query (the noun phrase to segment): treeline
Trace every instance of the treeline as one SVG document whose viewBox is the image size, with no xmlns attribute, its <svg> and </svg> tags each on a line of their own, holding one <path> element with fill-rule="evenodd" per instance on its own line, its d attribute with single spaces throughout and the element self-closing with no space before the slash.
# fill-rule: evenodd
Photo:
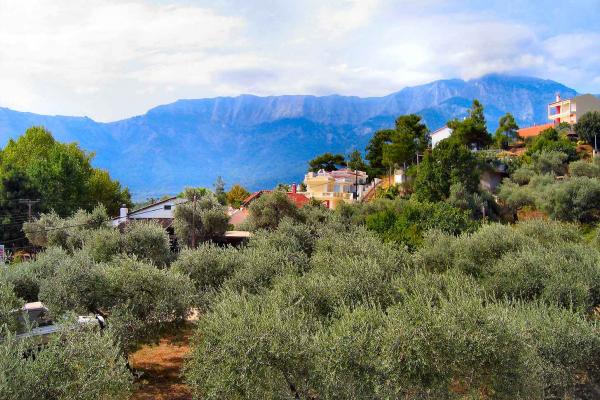
<svg viewBox="0 0 600 400">
<path fill-rule="evenodd" d="M 42 127 L 32 127 L 16 140 L 10 140 L 4 148 L 0 150 L 0 233 L 0 242 L 5 243 L 8 248 L 26 246 L 21 229 L 23 222 L 27 221 L 29 210 L 27 204 L 20 201 L 25 199 L 34 201 L 32 208 L 33 215 L 43 212 L 53 211 L 59 216 L 68 216 L 80 209 L 91 210 L 98 204 L 103 204 L 111 215 L 116 215 L 121 204 L 132 205 L 129 191 L 111 178 L 108 171 L 92 167 L 91 163 L 94 155 L 84 151 L 75 143 L 66 144 L 56 141 L 50 132 Z"/>
</svg>

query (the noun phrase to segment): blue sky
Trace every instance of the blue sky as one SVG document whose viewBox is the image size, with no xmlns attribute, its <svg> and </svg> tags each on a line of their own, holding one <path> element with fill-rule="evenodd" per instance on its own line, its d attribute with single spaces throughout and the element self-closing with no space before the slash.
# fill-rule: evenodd
<svg viewBox="0 0 600 400">
<path fill-rule="evenodd" d="M 294 94 L 340 94 L 364 96 L 385 95 L 405 87 L 445 78 L 472 79 L 491 72 L 527 75 L 556 80 L 582 92 L 600 93 L 600 0 L 574 1 L 482 1 L 300 0 L 294 1 L 252 0 L 85 0 L 0 0 L 0 106 L 41 113 L 89 116 L 100 121 L 114 120 L 143 113 L 151 107 L 184 98 L 197 98 L 246 93 L 261 95 Z"/>
</svg>

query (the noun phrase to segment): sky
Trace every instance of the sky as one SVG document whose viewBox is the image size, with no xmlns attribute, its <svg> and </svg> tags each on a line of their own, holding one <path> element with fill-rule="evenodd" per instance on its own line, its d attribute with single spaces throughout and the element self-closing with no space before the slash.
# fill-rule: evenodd
<svg viewBox="0 0 600 400">
<path fill-rule="evenodd" d="M 600 0 L 564 1 L 505 1 L 280 0 L 0 0 L 0 107 L 45 114 L 87 116 L 98 121 L 113 121 L 144 113 L 152 107 L 184 98 L 199 98 L 245 94 L 268 95 L 294 94 L 380 96 L 411 86 L 447 78 L 472 79 L 491 72 L 534 76 L 557 81 L 582 92 L 600 93 Z"/>
</svg>

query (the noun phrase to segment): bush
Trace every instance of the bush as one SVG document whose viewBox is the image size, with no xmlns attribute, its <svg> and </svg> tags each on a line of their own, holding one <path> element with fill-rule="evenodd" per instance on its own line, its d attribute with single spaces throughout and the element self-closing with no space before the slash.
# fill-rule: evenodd
<svg viewBox="0 0 600 400">
<path fill-rule="evenodd" d="M 185 368 L 186 379 L 195 397 L 206 399 L 241 398 L 253 399 L 264 398 L 308 398 L 309 393 L 308 376 L 314 358 L 310 343 L 311 333 L 319 326 L 298 307 L 288 307 L 283 310 L 273 299 L 246 294 L 226 293 L 221 301 L 213 307 L 213 311 L 201 319 L 192 352 Z"/>
<path fill-rule="evenodd" d="M 585 176 L 591 178 L 600 178 L 600 163 L 596 161 L 590 162 L 583 160 L 579 160 L 569 164 L 569 173 L 571 176 L 578 177 Z"/>
<path fill-rule="evenodd" d="M 15 294 L 13 285 L 0 276 L 0 336 L 3 329 L 8 329 L 12 330 L 16 329 L 17 321 L 13 311 L 21 307 L 22 300 L 19 299 Z"/>
<path fill-rule="evenodd" d="M 513 181 L 519 185 L 526 185 L 536 173 L 532 168 L 527 165 L 523 165 L 514 171 L 511 177 L 512 181 Z"/>
<path fill-rule="evenodd" d="M 133 221 L 127 224 L 122 240 L 124 253 L 137 256 L 140 259 L 145 260 L 159 266 L 165 266 L 170 260 L 170 243 L 168 234 L 162 226 L 155 222 L 137 221 Z"/>
<path fill-rule="evenodd" d="M 464 211 L 443 202 L 433 203 L 425 202 L 409 201 L 403 203 L 400 213 L 389 209 L 370 215 L 366 218 L 366 226 L 380 235 L 384 241 L 389 241 L 404 244 L 413 249 L 421 245 L 424 233 L 431 229 L 437 229 L 448 233 L 457 234 L 474 230 L 477 225 L 471 218 L 469 211 Z"/>
<path fill-rule="evenodd" d="M 485 286 L 498 297 L 502 298 L 506 297 L 529 301 L 539 299 L 548 304 L 588 311 L 593 307 L 600 305 L 600 253 L 586 245 L 581 245 L 565 243 L 556 243 L 550 246 L 532 247 L 508 254 L 498 261 L 490 275 L 484 282 Z"/>
<path fill-rule="evenodd" d="M 482 277 L 488 275 L 492 269 L 496 261 L 501 258 L 504 254 L 515 252 L 528 246 L 533 240 L 509 226 L 497 224 L 483 225 L 478 231 L 470 235 L 462 235 L 456 244 L 456 253 L 455 266 L 462 271 L 470 275 L 477 277 Z"/>
<path fill-rule="evenodd" d="M 249 207 L 249 219 L 248 224 L 252 230 L 267 229 L 275 229 L 278 225 L 280 221 L 286 217 L 297 221 L 301 219 L 299 211 L 295 204 L 290 201 L 286 192 L 277 190 L 271 193 L 265 193 L 251 203 Z"/>
<path fill-rule="evenodd" d="M 546 192 L 546 197 L 541 206 L 552 218 L 565 221 L 571 221 L 588 222 L 597 220 L 600 216 L 600 180 L 586 177 L 573 177 L 550 186 Z"/>
<path fill-rule="evenodd" d="M 69 257 L 64 249 L 56 247 L 51 247 L 40 253 L 38 253 L 36 259 L 31 261 L 9 265 L 6 271 L 6 277 L 14 286 L 15 293 L 21 298 L 28 302 L 33 302 L 38 300 L 41 281 L 54 275 L 60 263 Z"/>
<path fill-rule="evenodd" d="M 107 289 L 102 269 L 94 263 L 87 254 L 79 252 L 71 257 L 67 257 L 60 262 L 53 275 L 41 281 L 40 286 L 39 298 L 49 309 L 53 316 L 59 316 L 66 312 L 71 311 L 78 313 L 95 312 L 103 302 L 103 297 Z"/>
<path fill-rule="evenodd" d="M 42 348 L 29 348 L 26 342 L 17 339 L 7 331 L 0 332 L 0 336 L 5 336 L 0 345 L 0 398 L 15 400 L 46 399 L 96 400 L 101 399 L 128 399 L 132 390 L 132 377 L 126 367 L 126 361 L 119 352 L 112 335 L 107 332 L 93 332 L 86 329 L 65 329 L 60 334 L 51 336 L 49 343 Z M 25 353 L 30 353 L 29 357 L 23 358 Z M 74 320 L 67 323 L 74 324 Z"/>
<path fill-rule="evenodd" d="M 547 174 L 564 175 L 567 171 L 567 167 L 565 163 L 568 159 L 568 155 L 559 151 L 549 151 L 544 150 L 532 154 L 532 158 L 534 165 L 536 171 L 541 174 Z"/>
<path fill-rule="evenodd" d="M 191 281 L 185 276 L 174 271 L 158 268 L 130 258 L 118 258 L 105 268 L 104 272 L 107 289 L 102 297 L 102 307 L 110 312 L 109 321 L 116 331 L 121 332 L 127 331 L 119 324 L 126 324 L 132 330 L 137 331 L 133 336 L 137 342 L 128 341 L 120 335 L 123 345 L 126 350 L 134 348 L 138 341 L 155 339 L 157 335 L 165 325 L 182 321 L 187 317 L 191 303 L 193 288 Z M 112 318 L 114 310 L 117 318 Z"/>
<path fill-rule="evenodd" d="M 97 229 L 99 230 L 90 231 L 85 240 L 84 249 L 92 258 L 95 262 L 107 262 L 117 255 L 121 253 L 124 241 L 120 232 L 116 229 Z M 131 252 L 133 246 L 129 245 Z M 131 240 L 131 236 L 130 238 L 127 240 Z"/>
<path fill-rule="evenodd" d="M 206 307 L 209 299 L 221 286 L 225 280 L 231 276 L 239 262 L 240 255 L 238 250 L 232 247 L 221 248 L 212 244 L 205 243 L 194 249 L 186 249 L 181 252 L 178 258 L 172 265 L 172 270 L 179 273 L 186 275 L 191 279 L 199 293 L 199 305 Z"/>
</svg>

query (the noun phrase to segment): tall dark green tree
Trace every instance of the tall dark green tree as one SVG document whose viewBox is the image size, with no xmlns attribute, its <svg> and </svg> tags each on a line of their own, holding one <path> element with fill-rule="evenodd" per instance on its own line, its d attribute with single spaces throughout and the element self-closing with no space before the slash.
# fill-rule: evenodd
<svg viewBox="0 0 600 400">
<path fill-rule="evenodd" d="M 483 106 L 479 101 L 475 99 L 470 110 L 469 109 L 467 118 L 461 121 L 457 119 L 449 122 L 448 125 L 453 131 L 452 135 L 460 142 L 468 146 L 478 148 L 483 148 L 491 144 L 492 139 L 487 130 L 487 129 Z"/>
<path fill-rule="evenodd" d="M 583 140 L 593 145 L 595 145 L 596 136 L 600 136 L 600 112 L 595 111 L 593 112 L 589 112 L 584 114 L 574 126 L 575 133 Z"/>
<path fill-rule="evenodd" d="M 218 176 L 214 184 L 214 188 L 215 190 L 214 192 L 217 198 L 217 199 L 221 205 L 226 205 L 227 203 L 227 194 L 225 190 L 225 183 L 221 176 Z"/>
<path fill-rule="evenodd" d="M 422 163 L 420 164 L 414 187 L 416 195 L 420 200 L 436 202 L 444 200 L 448 198 L 450 194 L 450 187 L 456 183 L 461 183 L 469 193 L 473 193 L 477 191 L 479 182 L 479 175 L 477 171 L 477 160 L 471 151 L 461 142 L 455 138 L 441 141 L 431 153 L 427 153 Z"/>
<path fill-rule="evenodd" d="M 347 165 L 351 170 L 367 171 L 368 166 L 367 165 L 363 159 L 361 154 L 359 150 L 355 150 L 349 155 Z"/>
<path fill-rule="evenodd" d="M 416 162 L 418 155 L 423 153 L 428 146 L 429 140 L 429 132 L 427 128 L 421 121 L 421 117 L 415 114 L 403 115 L 395 120 L 395 130 L 382 130 L 376 132 L 367 147 L 367 154 L 366 158 L 369 160 L 371 169 L 375 176 L 384 174 L 387 169 L 395 166 L 399 166 Z"/>
<path fill-rule="evenodd" d="M 513 115 L 511 113 L 507 113 L 499 119 L 499 125 L 495 133 L 494 138 L 495 143 L 498 148 L 506 149 L 510 143 L 517 139 L 518 135 L 518 131 L 519 127 L 516 122 Z"/>
<path fill-rule="evenodd" d="M 391 138 L 395 131 L 395 130 L 389 129 L 376 131 L 374 134 L 366 148 L 367 153 L 365 158 L 369 161 L 369 176 L 380 176 L 384 174 L 386 170 L 386 167 L 383 162 L 383 149 L 384 145 L 391 142 Z"/>
<path fill-rule="evenodd" d="M 40 194 L 21 170 L 8 169 L 0 178 L 0 243 L 6 243 L 8 249 L 20 248 L 26 245 L 26 239 L 21 239 L 24 235 L 22 231 L 23 223 L 27 221 L 28 215 L 28 206 L 19 201 L 23 199 L 28 199 L 32 200 L 40 198 Z M 31 210 L 35 213 L 35 209 Z"/>
<path fill-rule="evenodd" d="M 129 192 L 110 178 L 108 172 L 94 168 L 91 164 L 94 154 L 83 151 L 75 142 L 67 144 L 56 141 L 50 132 L 42 127 L 32 127 L 16 140 L 10 140 L 4 149 L 0 150 L 0 177 L 6 176 L 10 170 L 17 171 L 27 178 L 27 183 L 40 194 L 39 211 L 46 211 L 53 210 L 62 216 L 70 215 L 79 208 L 90 210 L 99 203 L 103 204 L 108 210 L 110 214 L 116 214 L 121 204 L 131 205 Z"/>
<path fill-rule="evenodd" d="M 341 154 L 335 154 L 327 152 L 321 155 L 320 155 L 309 161 L 309 171 L 316 172 L 322 169 L 326 171 L 332 171 L 336 170 L 340 167 L 346 166 L 346 162 L 344 156 Z"/>
</svg>

